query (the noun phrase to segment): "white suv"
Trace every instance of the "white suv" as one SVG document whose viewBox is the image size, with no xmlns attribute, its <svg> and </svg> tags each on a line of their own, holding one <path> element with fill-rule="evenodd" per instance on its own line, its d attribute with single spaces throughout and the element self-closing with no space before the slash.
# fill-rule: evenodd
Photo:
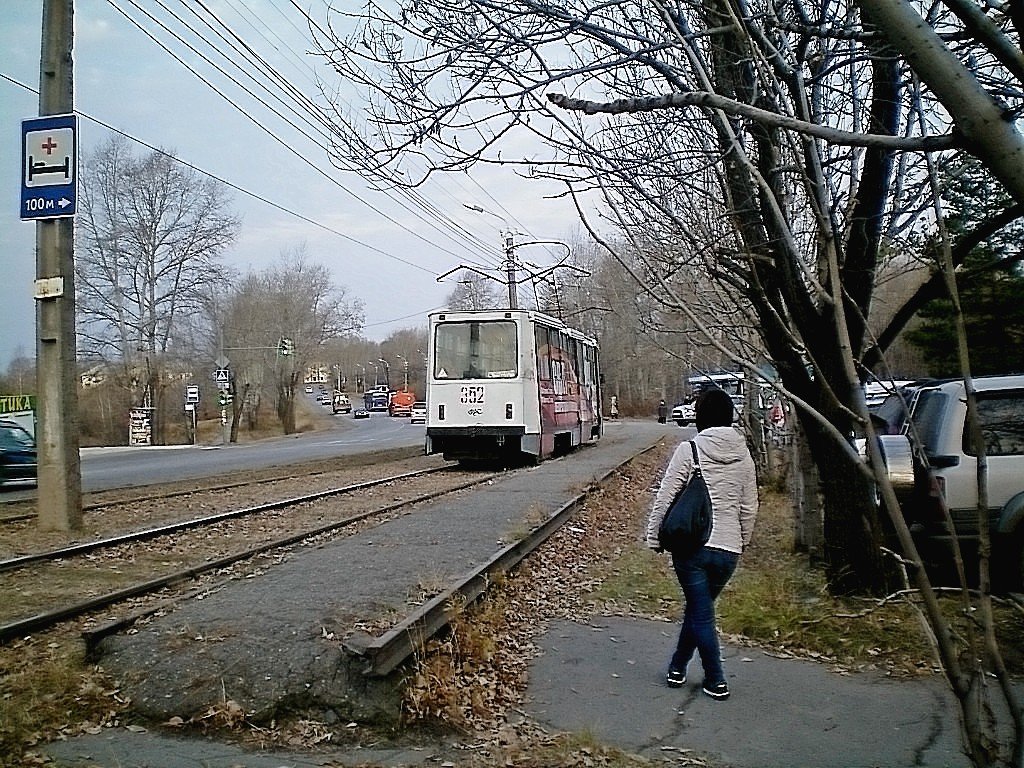
<svg viewBox="0 0 1024 768">
<path fill-rule="evenodd" d="M 680 427 L 691 425 L 696 423 L 695 418 L 695 411 L 696 399 L 692 398 L 674 406 L 671 412 L 671 419 Z M 744 403 L 742 396 L 730 395 L 733 401 L 734 409 L 733 423 L 738 422 L 742 415 Z"/>
<path fill-rule="evenodd" d="M 671 419 L 680 427 L 688 425 L 695 422 L 695 411 L 694 413 L 695 400 L 691 399 L 674 406 L 671 412 Z"/>
<path fill-rule="evenodd" d="M 903 503 L 904 514 L 925 559 L 949 562 L 952 538 L 941 509 L 939 490 L 944 495 L 957 538 L 967 558 L 976 553 L 978 534 L 976 507 L 978 502 L 977 453 L 966 422 L 966 397 L 963 382 L 956 380 L 926 385 L 918 393 L 911 416 L 914 428 L 910 435 L 882 438 L 889 443 L 884 449 L 887 455 L 897 455 L 894 445 L 901 440 L 920 441 L 918 455 L 923 454 L 928 466 L 915 459 L 912 490 L 908 487 Z M 985 442 L 987 462 L 988 517 L 993 544 L 992 576 L 995 583 L 1020 585 L 1024 579 L 1024 375 L 975 378 L 978 407 Z"/>
</svg>

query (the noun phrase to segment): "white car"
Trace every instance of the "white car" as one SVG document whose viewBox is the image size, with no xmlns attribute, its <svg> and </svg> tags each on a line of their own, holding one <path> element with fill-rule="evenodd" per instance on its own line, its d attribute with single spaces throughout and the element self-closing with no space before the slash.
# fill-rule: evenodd
<svg viewBox="0 0 1024 768">
<path fill-rule="evenodd" d="M 671 419 L 680 427 L 694 423 L 695 419 L 695 415 L 694 411 L 695 401 L 690 400 L 674 406 L 671 412 Z"/>
<path fill-rule="evenodd" d="M 962 380 L 923 385 L 914 401 L 910 418 L 914 428 L 908 434 L 885 435 L 880 438 L 887 469 L 901 499 L 904 515 L 926 561 L 951 563 L 951 537 L 945 522 L 945 515 L 938 501 L 940 489 L 965 556 L 974 552 L 978 539 L 977 510 L 978 497 L 977 451 L 966 422 L 966 397 Z M 1020 585 L 1024 580 L 1024 375 L 979 377 L 974 380 L 986 449 L 988 510 L 993 547 L 992 576 L 998 583 Z M 910 449 L 913 443 L 919 442 L 919 453 Z M 922 454 L 927 462 L 925 466 L 916 458 Z"/>
<path fill-rule="evenodd" d="M 424 402 L 415 402 L 411 407 L 410 423 L 426 423 L 427 413 L 427 404 Z"/>
</svg>

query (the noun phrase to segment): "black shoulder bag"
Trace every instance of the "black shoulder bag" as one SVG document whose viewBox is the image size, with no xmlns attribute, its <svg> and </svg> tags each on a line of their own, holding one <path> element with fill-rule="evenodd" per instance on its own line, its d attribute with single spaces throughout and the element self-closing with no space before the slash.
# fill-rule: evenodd
<svg viewBox="0 0 1024 768">
<path fill-rule="evenodd" d="M 661 523 L 658 535 L 660 546 L 674 554 L 691 554 L 707 543 L 711 533 L 713 515 L 711 501 L 706 482 L 703 476 L 696 447 L 693 441 L 690 442 L 694 462 L 692 473 L 687 483 L 672 502 Z"/>
</svg>

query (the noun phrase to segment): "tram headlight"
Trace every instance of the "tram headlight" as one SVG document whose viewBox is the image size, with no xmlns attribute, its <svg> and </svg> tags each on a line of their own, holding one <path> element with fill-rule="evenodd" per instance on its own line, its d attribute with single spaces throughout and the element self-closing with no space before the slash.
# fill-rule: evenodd
<svg viewBox="0 0 1024 768">
<path fill-rule="evenodd" d="M 513 403 L 506 403 L 505 416 L 507 420 L 512 420 L 513 416 Z"/>
</svg>

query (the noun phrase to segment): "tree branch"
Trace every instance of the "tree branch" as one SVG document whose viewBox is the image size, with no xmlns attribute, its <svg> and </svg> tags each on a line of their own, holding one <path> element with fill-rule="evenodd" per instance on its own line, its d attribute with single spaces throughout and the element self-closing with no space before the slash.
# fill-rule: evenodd
<svg viewBox="0 0 1024 768">
<path fill-rule="evenodd" d="M 791 130 L 839 145 L 881 148 L 904 151 L 938 151 L 960 147 L 960 141 L 955 134 L 919 137 L 906 137 L 856 133 L 834 129 L 754 107 L 716 94 L 704 92 L 682 92 L 647 98 L 619 99 L 608 102 L 601 102 L 572 98 L 563 94 L 553 93 L 547 95 L 548 101 L 560 108 L 590 115 L 601 113 L 614 114 L 647 112 L 695 106 L 720 110 L 734 117 L 744 117 L 772 127 Z"/>
</svg>

